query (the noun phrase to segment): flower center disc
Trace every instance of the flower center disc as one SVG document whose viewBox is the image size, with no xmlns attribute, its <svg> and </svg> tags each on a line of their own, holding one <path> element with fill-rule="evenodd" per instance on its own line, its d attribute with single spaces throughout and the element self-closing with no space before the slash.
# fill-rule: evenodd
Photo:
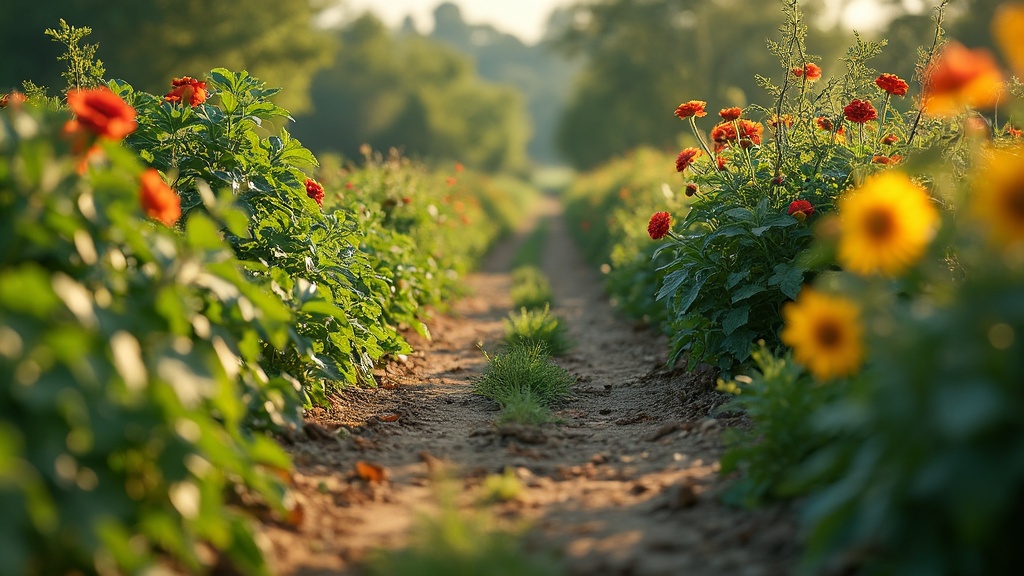
<svg viewBox="0 0 1024 576">
<path fill-rule="evenodd" d="M 868 236 L 875 241 L 882 242 L 890 238 L 895 230 L 895 223 L 893 215 L 891 211 L 880 207 L 870 211 L 865 215 L 864 222 L 864 228 Z"/>
<path fill-rule="evenodd" d="M 834 349 L 842 342 L 842 330 L 833 319 L 824 319 L 815 326 L 815 338 L 822 348 L 827 349 Z"/>
</svg>

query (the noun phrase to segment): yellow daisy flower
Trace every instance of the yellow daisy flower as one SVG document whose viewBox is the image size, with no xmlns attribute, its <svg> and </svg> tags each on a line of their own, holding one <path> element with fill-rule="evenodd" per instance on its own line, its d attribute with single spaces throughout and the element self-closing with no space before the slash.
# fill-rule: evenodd
<svg viewBox="0 0 1024 576">
<path fill-rule="evenodd" d="M 796 361 L 805 366 L 817 378 L 822 381 L 853 374 L 859 369 L 864 356 L 859 306 L 847 298 L 820 293 L 806 286 L 800 293 L 796 301 L 787 303 L 782 310 L 784 326 L 781 336 L 782 342 L 791 347 Z"/>
<path fill-rule="evenodd" d="M 858 188 L 844 195 L 839 202 L 839 214 L 841 218 L 841 231 L 837 255 L 840 264 L 846 269 L 861 275 L 878 274 L 896 276 L 919 258 L 934 235 L 939 219 L 938 213 L 926 191 L 914 183 L 907 175 L 900 172 L 890 171 L 871 176 Z"/>
<path fill-rule="evenodd" d="M 997 150 L 977 168 L 973 184 L 973 195 L 971 199 L 970 213 L 988 233 L 989 237 L 995 244 L 1006 246 L 1024 241 L 1024 163 L 1024 146 Z"/>
</svg>

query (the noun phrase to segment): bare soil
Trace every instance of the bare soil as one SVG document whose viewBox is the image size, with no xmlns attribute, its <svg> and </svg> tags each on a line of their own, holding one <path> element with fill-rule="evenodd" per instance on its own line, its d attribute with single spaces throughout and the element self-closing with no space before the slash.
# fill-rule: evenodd
<svg viewBox="0 0 1024 576">
<path fill-rule="evenodd" d="M 275 575 L 360 575 L 369 551 L 406 546 L 418 515 L 436 508 L 438 473 L 443 469 L 469 493 L 486 477 L 511 468 L 526 488 L 516 500 L 495 507 L 501 515 L 526 521 L 532 528 L 529 539 L 537 547 L 556 551 L 570 574 L 771 576 L 791 573 L 799 554 L 793 510 L 780 505 L 752 511 L 725 506 L 718 498 L 730 480 L 719 475 L 722 429 L 742 422 L 712 415 L 723 400 L 708 372 L 691 373 L 666 367 L 666 339 L 615 313 L 602 290 L 600 275 L 585 264 L 564 226 L 557 202 L 548 199 L 538 217 L 550 220 L 542 267 L 551 282 L 555 299 L 553 310 L 567 325 L 574 348 L 556 361 L 577 377 L 573 398 L 555 412 L 562 422 L 541 427 L 495 425 L 497 405 L 472 393 L 472 384 L 486 366 L 482 349 L 496 351 L 503 335 L 502 320 L 511 309 L 509 266 L 518 239 L 509 239 L 491 254 L 482 270 L 466 278 L 470 295 L 453 304 L 451 311 L 430 320 L 431 342 L 411 335 L 416 352 L 403 362 L 394 362 L 380 373 L 381 386 L 375 389 L 350 388 L 333 397 L 331 408 L 310 411 L 305 435 L 286 444 L 296 463 L 292 495 L 299 505 L 291 523 L 266 523 L 261 530 Z"/>
</svg>

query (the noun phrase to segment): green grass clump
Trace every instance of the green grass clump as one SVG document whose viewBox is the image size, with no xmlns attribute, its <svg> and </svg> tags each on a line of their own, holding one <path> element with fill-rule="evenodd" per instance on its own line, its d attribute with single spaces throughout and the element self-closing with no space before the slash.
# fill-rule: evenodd
<svg viewBox="0 0 1024 576">
<path fill-rule="evenodd" d="M 524 423 L 541 423 L 552 420 L 548 408 L 570 396 L 570 388 L 575 379 L 568 371 L 554 363 L 544 346 L 538 343 L 522 342 L 513 344 L 497 354 L 488 358 L 488 364 L 479 380 L 474 385 L 474 392 L 498 402 L 502 407 L 501 420 Z"/>
<path fill-rule="evenodd" d="M 505 342 L 510 345 L 520 342 L 527 343 L 541 343 L 549 353 L 556 356 L 563 354 L 569 350 L 571 343 L 567 340 L 565 326 L 559 321 L 558 317 L 550 313 L 550 305 L 545 305 L 541 310 L 532 310 L 522 307 L 519 314 L 512 313 L 504 320 L 505 334 Z"/>
<path fill-rule="evenodd" d="M 512 285 L 510 293 L 515 308 L 541 309 L 552 302 L 552 292 L 549 281 L 540 269 L 534 266 L 519 266 L 512 271 Z"/>
</svg>

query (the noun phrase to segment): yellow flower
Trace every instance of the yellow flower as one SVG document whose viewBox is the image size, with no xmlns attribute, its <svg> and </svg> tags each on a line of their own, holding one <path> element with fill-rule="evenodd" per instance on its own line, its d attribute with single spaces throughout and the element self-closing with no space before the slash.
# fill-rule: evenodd
<svg viewBox="0 0 1024 576">
<path fill-rule="evenodd" d="M 1024 4 L 1012 4 L 1008 3 L 997 8 L 992 24 L 992 34 L 1003 55 L 1017 74 L 1024 74 L 1024 44 L 1020 40 L 1021 31 L 1024 30 Z"/>
<path fill-rule="evenodd" d="M 1017 147 L 998 150 L 984 160 L 976 171 L 973 183 L 973 193 L 970 206 L 970 213 L 988 233 L 990 239 L 996 244 L 1006 246 L 1024 241 L 1024 160 L 1024 147 Z"/>
<path fill-rule="evenodd" d="M 847 298 L 820 293 L 809 287 L 804 287 L 795 302 L 788 302 L 782 309 L 784 328 L 781 334 L 782 342 L 791 347 L 796 360 L 807 368 L 819 380 L 827 380 L 856 373 L 864 357 L 859 306 Z"/>
<path fill-rule="evenodd" d="M 840 264 L 846 269 L 861 275 L 878 274 L 896 276 L 919 258 L 934 235 L 939 220 L 938 213 L 925 190 L 913 183 L 908 176 L 900 172 L 889 171 L 871 176 L 858 188 L 844 195 L 839 202 L 841 229 L 837 256 Z"/>
</svg>

